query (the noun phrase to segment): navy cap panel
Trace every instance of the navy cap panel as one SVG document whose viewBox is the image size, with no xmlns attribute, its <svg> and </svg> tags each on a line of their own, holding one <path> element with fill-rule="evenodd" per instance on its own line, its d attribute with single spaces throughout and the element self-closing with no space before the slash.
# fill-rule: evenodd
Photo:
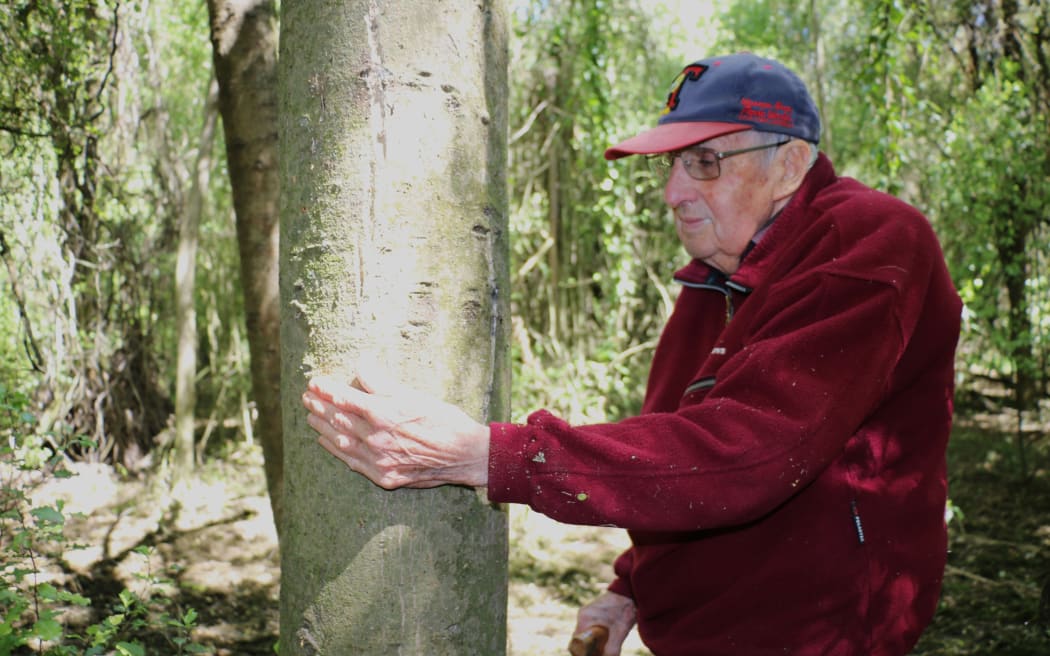
<svg viewBox="0 0 1050 656">
<path fill-rule="evenodd" d="M 782 133 L 818 143 L 820 130 L 819 113 L 803 82 L 793 73 L 781 64 L 749 54 L 737 54 L 698 61 L 684 68 L 673 83 L 659 124 L 679 122 L 733 122 L 749 124 L 756 129 Z"/>
</svg>

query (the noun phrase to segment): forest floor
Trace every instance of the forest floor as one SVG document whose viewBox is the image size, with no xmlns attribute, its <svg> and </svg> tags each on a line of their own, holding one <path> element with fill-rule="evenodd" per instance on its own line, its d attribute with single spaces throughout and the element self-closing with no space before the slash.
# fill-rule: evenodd
<svg viewBox="0 0 1050 656">
<path fill-rule="evenodd" d="M 201 469 L 200 478 L 174 513 L 157 490 L 136 479 L 119 479 L 108 466 L 79 465 L 73 478 L 52 481 L 32 493 L 35 504 L 65 499 L 66 537 L 81 546 L 44 565 L 46 576 L 95 600 L 96 611 L 126 588 L 168 599 L 174 615 L 191 607 L 198 615 L 192 638 L 218 655 L 247 656 L 273 654 L 277 638 L 279 576 L 277 546 L 257 448 L 244 448 Z M 1027 450 L 1028 479 L 1021 480 L 1018 452 L 1013 436 L 984 417 L 959 421 L 949 452 L 952 505 L 951 550 L 940 609 L 914 654 L 1022 656 L 1050 654 L 1050 607 L 1040 605 L 1041 590 L 1050 582 L 1050 436 L 1042 426 Z M 626 544 L 626 536 L 619 530 L 564 526 L 522 508 L 511 509 L 509 643 L 511 656 L 562 655 L 575 621 L 575 609 L 602 590 L 612 574 L 610 564 Z M 82 609 L 63 618 L 70 626 L 99 620 Z M 167 654 L 162 635 L 139 638 L 154 647 L 149 654 Z M 633 633 L 623 656 L 649 655 Z"/>
</svg>

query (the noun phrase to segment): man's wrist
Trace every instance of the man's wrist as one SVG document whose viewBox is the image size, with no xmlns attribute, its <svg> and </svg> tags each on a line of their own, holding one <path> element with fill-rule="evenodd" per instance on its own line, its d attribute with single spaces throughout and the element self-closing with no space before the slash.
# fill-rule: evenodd
<svg viewBox="0 0 1050 656">
<path fill-rule="evenodd" d="M 475 445 L 475 453 L 472 459 L 473 463 L 468 474 L 469 478 L 468 484 L 474 487 L 484 487 L 488 486 L 489 470 L 489 461 L 491 445 L 490 429 L 488 425 L 479 423 L 472 434 L 471 444 Z"/>
</svg>

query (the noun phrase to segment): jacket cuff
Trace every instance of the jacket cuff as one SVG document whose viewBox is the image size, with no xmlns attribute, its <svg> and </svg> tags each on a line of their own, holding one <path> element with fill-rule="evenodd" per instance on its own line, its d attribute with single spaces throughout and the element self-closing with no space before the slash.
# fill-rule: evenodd
<svg viewBox="0 0 1050 656">
<path fill-rule="evenodd" d="M 528 461 L 527 448 L 530 441 L 529 434 L 532 430 L 527 426 L 495 422 L 490 424 L 490 445 L 488 465 L 488 499 L 496 503 L 528 503 L 530 492 L 530 473 L 526 465 Z"/>
</svg>

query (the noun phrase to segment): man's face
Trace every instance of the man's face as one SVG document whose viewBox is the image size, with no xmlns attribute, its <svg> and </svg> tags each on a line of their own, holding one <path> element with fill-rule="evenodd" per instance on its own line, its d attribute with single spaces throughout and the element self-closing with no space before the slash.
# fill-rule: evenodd
<svg viewBox="0 0 1050 656">
<path fill-rule="evenodd" d="M 772 180 L 776 165 L 767 163 L 770 153 L 764 149 L 725 158 L 720 163 L 721 172 L 718 178 L 711 180 L 696 180 L 686 172 L 680 159 L 675 160 L 665 187 L 664 199 L 673 211 L 677 233 L 688 254 L 730 275 L 739 268 L 740 258 L 753 236 L 784 203 L 778 201 Z M 754 133 L 744 132 L 718 137 L 699 144 L 716 151 L 726 151 L 760 144 Z"/>
</svg>

